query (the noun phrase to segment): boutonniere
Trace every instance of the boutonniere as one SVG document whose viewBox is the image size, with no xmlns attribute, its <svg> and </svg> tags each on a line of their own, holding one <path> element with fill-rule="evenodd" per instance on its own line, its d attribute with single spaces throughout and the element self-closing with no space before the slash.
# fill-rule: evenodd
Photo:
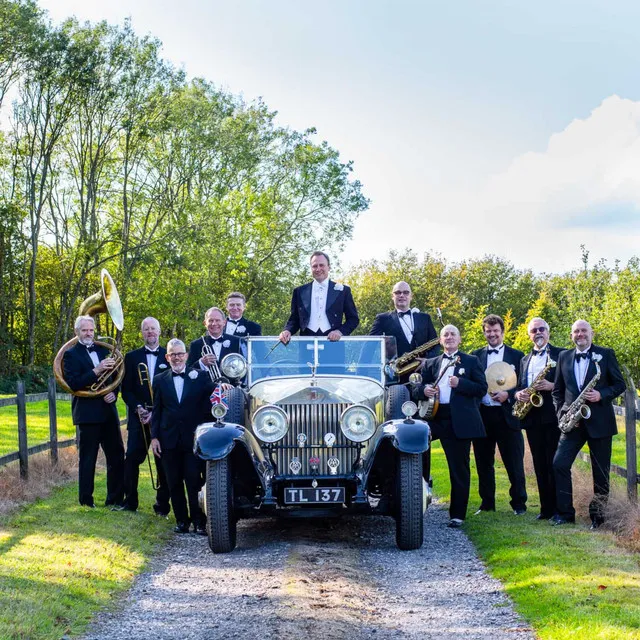
<svg viewBox="0 0 640 640">
<path fill-rule="evenodd" d="M 167 364 L 163 363 L 162 363 L 158 365 L 158 368 L 161 369 L 165 369 L 169 366 Z"/>
<path fill-rule="evenodd" d="M 464 375 L 465 371 L 465 369 L 464 368 L 460 368 L 457 375 L 460 376 Z"/>
<path fill-rule="evenodd" d="M 414 314 L 414 313 L 418 313 L 420 312 L 419 308 L 415 307 L 411 309 L 411 313 Z"/>
<path fill-rule="evenodd" d="M 235 332 L 236 333 L 240 334 L 241 333 L 245 333 L 246 331 L 246 327 L 242 325 L 238 325 Z"/>
<path fill-rule="evenodd" d="M 196 371 L 192 370 L 188 373 L 188 377 L 193 380 L 194 380 L 198 377 L 198 373 Z"/>
<path fill-rule="evenodd" d="M 339 283 L 336 283 L 334 287 L 335 290 L 338 291 L 343 291 L 344 289 L 344 285 Z"/>
<path fill-rule="evenodd" d="M 228 348 L 230 345 L 231 344 L 229 340 L 224 340 L 222 344 L 222 345 L 224 348 Z"/>
<path fill-rule="evenodd" d="M 599 362 L 602 360 L 602 356 L 601 354 L 593 353 L 591 359 L 595 362 Z"/>
</svg>

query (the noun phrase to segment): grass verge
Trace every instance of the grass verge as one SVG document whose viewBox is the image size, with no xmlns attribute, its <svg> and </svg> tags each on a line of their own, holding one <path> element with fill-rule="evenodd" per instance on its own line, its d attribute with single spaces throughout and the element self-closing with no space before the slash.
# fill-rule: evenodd
<svg viewBox="0 0 640 640">
<path fill-rule="evenodd" d="M 62 488 L 55 489 L 49 498 L 30 504 L 14 515 L 0 518 L 0 638 L 8 640 L 28 639 L 59 640 L 62 636 L 80 634 L 99 610 L 110 607 L 115 596 L 129 588 L 135 576 L 142 571 L 151 557 L 170 535 L 171 527 L 167 521 L 154 516 L 150 507 L 155 498 L 143 466 L 140 481 L 140 500 L 143 510 L 136 513 L 112 512 L 103 506 L 92 510 L 77 505 L 77 484 L 73 483 Z M 104 471 L 100 472 L 96 479 L 96 497 L 106 494 Z"/>
<path fill-rule="evenodd" d="M 519 611 L 535 630 L 539 638 L 546 640 L 627 640 L 640 638 L 640 557 L 617 545 L 613 534 L 602 530 L 590 532 L 585 523 L 561 528 L 551 527 L 548 522 L 535 520 L 539 503 L 534 478 L 528 475 L 529 510 L 525 516 L 515 517 L 509 507 L 508 482 L 503 466 L 496 463 L 497 512 L 471 515 L 478 503 L 476 469 L 472 468 L 472 486 L 469 513 L 464 528 L 493 575 L 502 582 Z M 432 460 L 435 494 L 448 499 L 450 490 L 446 460 L 439 443 L 435 443 Z"/>
</svg>

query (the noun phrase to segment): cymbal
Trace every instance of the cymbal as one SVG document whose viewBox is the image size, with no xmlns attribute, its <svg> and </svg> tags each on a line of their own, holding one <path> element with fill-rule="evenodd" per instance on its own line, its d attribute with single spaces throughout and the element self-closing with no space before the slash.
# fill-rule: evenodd
<svg viewBox="0 0 640 640">
<path fill-rule="evenodd" d="M 517 382 L 517 378 L 515 370 L 512 365 L 502 361 L 491 364 L 486 370 L 485 374 L 488 385 L 488 392 L 491 393 L 501 391 L 507 391 L 516 387 Z"/>
</svg>

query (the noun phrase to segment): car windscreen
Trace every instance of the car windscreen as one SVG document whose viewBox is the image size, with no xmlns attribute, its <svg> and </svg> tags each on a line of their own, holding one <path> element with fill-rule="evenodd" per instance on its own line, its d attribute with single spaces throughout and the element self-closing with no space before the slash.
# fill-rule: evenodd
<svg viewBox="0 0 640 640">
<path fill-rule="evenodd" d="M 384 365 L 389 356 L 388 351 L 395 353 L 395 344 L 389 344 L 389 338 L 364 336 L 360 337 L 346 337 L 333 343 L 323 337 L 317 338 L 295 337 L 286 345 L 280 343 L 276 337 L 251 338 L 249 342 L 249 372 L 250 384 L 261 378 L 279 376 L 311 375 L 315 371 L 315 375 L 363 376 L 380 380 L 384 380 Z"/>
</svg>

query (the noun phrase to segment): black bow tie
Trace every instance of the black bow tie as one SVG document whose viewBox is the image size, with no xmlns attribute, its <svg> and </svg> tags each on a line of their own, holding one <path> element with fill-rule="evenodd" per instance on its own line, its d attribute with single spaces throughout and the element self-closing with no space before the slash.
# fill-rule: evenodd
<svg viewBox="0 0 640 640">
<path fill-rule="evenodd" d="M 500 350 L 501 349 L 488 349 L 487 352 L 489 354 L 498 354 Z"/>
<path fill-rule="evenodd" d="M 450 355 L 444 354 L 443 357 L 451 361 L 452 361 L 457 357 L 457 353 L 452 354 L 454 355 Z"/>
<path fill-rule="evenodd" d="M 411 310 L 406 310 L 408 311 L 397 311 L 398 315 L 400 318 L 404 316 L 409 315 L 411 314 Z"/>
<path fill-rule="evenodd" d="M 591 358 L 590 357 L 590 352 L 588 351 L 586 352 L 580 353 L 576 353 L 576 357 L 575 355 L 576 360 L 587 359 Z"/>
<path fill-rule="evenodd" d="M 86 348 L 89 353 L 97 351 L 96 350 L 95 344 L 90 344 L 92 345 L 86 346 Z"/>
<path fill-rule="evenodd" d="M 145 353 L 151 355 L 153 355 L 157 357 L 159 354 L 159 349 L 153 350 L 150 349 L 145 347 Z"/>
<path fill-rule="evenodd" d="M 211 341 L 212 345 L 215 344 L 220 344 L 223 342 L 223 338 L 221 337 L 217 338 L 211 338 Z"/>
<path fill-rule="evenodd" d="M 185 376 L 185 372 L 175 373 L 177 372 L 172 371 L 172 377 L 180 377 L 184 379 Z"/>
<path fill-rule="evenodd" d="M 546 350 L 542 349 L 544 350 L 536 351 L 538 350 L 533 350 L 533 355 L 540 356 L 546 354 Z"/>
</svg>

